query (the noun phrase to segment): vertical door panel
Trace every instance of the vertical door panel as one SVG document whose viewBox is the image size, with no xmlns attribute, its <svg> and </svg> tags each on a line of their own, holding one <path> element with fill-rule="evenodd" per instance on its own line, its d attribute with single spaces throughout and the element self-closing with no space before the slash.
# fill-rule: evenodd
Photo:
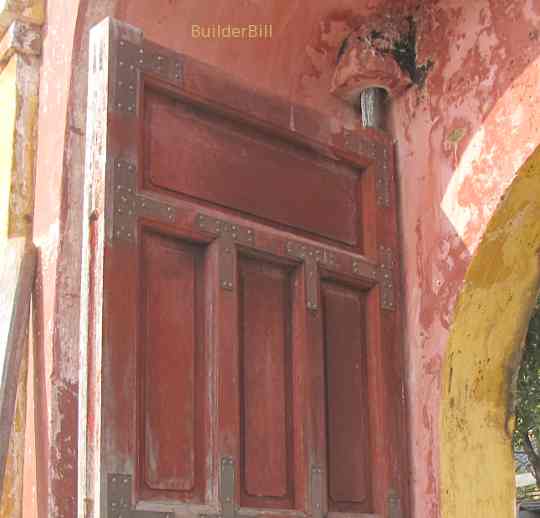
<svg viewBox="0 0 540 518">
<path fill-rule="evenodd" d="M 142 239 L 142 303 L 141 320 L 143 328 L 140 353 L 142 442 L 142 480 L 149 490 L 174 491 L 183 494 L 182 499 L 197 501 L 201 499 L 204 491 L 205 439 L 205 366 L 203 326 L 204 310 L 203 292 L 202 249 L 150 233 Z"/>
<path fill-rule="evenodd" d="M 241 505 L 255 507 L 273 507 L 288 508 L 293 506 L 293 492 L 292 424 L 291 413 L 292 400 L 291 389 L 291 333 L 290 329 L 291 313 L 291 290 L 289 272 L 283 268 L 266 263 L 244 258 L 239 261 L 240 289 L 240 325 L 241 347 L 240 351 L 241 373 L 241 462 L 242 468 L 241 481 Z"/>
<path fill-rule="evenodd" d="M 327 281 L 322 284 L 326 383 L 327 447 L 328 453 L 328 503 L 330 511 L 359 512 L 367 510 L 370 504 L 370 468 L 369 449 L 366 358 L 364 297 L 361 292 Z"/>
</svg>

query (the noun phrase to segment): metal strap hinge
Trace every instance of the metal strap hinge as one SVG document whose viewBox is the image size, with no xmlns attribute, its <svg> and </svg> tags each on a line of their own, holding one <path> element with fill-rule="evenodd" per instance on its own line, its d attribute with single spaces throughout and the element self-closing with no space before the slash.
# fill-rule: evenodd
<svg viewBox="0 0 540 518">
<path fill-rule="evenodd" d="M 388 509 L 388 518 L 402 518 L 402 514 L 401 505 L 400 499 L 398 495 L 392 488 L 389 492 L 387 501 Z"/>
<path fill-rule="evenodd" d="M 198 214 L 196 218 L 196 226 L 200 230 L 214 234 L 218 236 L 219 250 L 219 267 L 220 285 L 223 289 L 232 291 L 234 289 L 235 271 L 234 265 L 235 261 L 235 248 L 236 244 L 240 244 L 250 246 L 254 246 L 255 242 L 255 234 L 252 229 L 224 220 L 212 217 L 202 214 Z"/>
<path fill-rule="evenodd" d="M 390 187 L 390 166 L 389 168 L 390 161 L 387 147 L 385 145 L 381 145 L 377 154 L 376 190 L 376 198 L 378 207 L 388 208 L 391 206 Z"/>
<path fill-rule="evenodd" d="M 392 249 L 380 245 L 379 250 L 379 268 L 380 294 L 381 308 L 388 310 L 395 310 L 395 290 L 393 276 L 394 278 L 394 261 Z"/>
<path fill-rule="evenodd" d="M 120 474 L 116 473 L 108 475 L 107 488 L 107 518 L 174 518 L 174 513 L 170 512 L 144 511 L 133 509 L 132 482 L 132 476 L 127 474 Z"/>
<path fill-rule="evenodd" d="M 228 456 L 221 458 L 219 488 L 219 496 L 221 508 L 221 514 L 217 515 L 199 515 L 199 518 L 247 518 L 237 513 L 238 508 L 235 504 L 236 478 L 235 462 L 233 458 Z"/>
<path fill-rule="evenodd" d="M 379 143 L 372 140 L 366 139 L 355 133 L 346 131 L 345 133 L 344 146 L 346 150 L 365 156 L 375 162 L 376 172 L 375 171 L 376 179 L 376 202 L 378 207 L 388 208 L 391 206 L 390 185 L 391 180 L 390 175 L 390 158 L 387 145 L 383 143 Z"/>
<path fill-rule="evenodd" d="M 311 470 L 311 506 L 312 518 L 324 518 L 325 514 L 323 510 L 324 481 L 324 472 L 322 466 L 313 466 Z"/>
</svg>

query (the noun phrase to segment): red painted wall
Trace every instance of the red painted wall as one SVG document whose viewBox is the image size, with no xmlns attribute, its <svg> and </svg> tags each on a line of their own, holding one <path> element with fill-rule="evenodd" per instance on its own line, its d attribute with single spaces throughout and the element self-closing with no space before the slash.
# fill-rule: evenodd
<svg viewBox="0 0 540 518">
<path fill-rule="evenodd" d="M 70 291 L 64 282 L 77 284 L 77 268 L 68 265 L 77 260 L 78 226 L 67 224 L 80 218 L 80 166 L 84 132 L 85 68 L 85 38 L 88 28 L 108 12 L 142 29 L 148 38 L 216 66 L 251 85 L 324 112 L 332 119 L 336 132 L 359 125 L 359 115 L 347 104 L 329 93 L 337 55 L 342 40 L 369 15 L 391 8 L 396 16 L 412 11 L 418 22 L 418 62 L 435 62 L 423 89 L 412 88 L 392 103 L 392 130 L 397 141 L 406 313 L 405 345 L 408 356 L 408 393 L 411 421 L 412 491 L 417 518 L 438 516 L 438 412 L 440 397 L 440 369 L 453 308 L 469 260 L 502 193 L 527 155 L 540 143 L 536 108 L 539 104 L 540 5 L 534 0 L 499 0 L 410 2 L 329 0 L 155 0 L 149 2 L 86 0 L 76 18 L 78 4 L 49 1 L 42 78 L 38 167 L 36 241 L 43 245 L 43 323 L 46 377 L 58 372 L 62 381 L 68 382 L 68 396 L 75 388 L 77 329 L 64 329 L 58 307 L 69 306 Z M 216 24 L 273 24 L 272 40 L 202 40 L 191 37 L 191 24 L 207 25 Z M 57 450 L 76 461 L 73 422 L 66 422 L 72 429 L 60 429 L 60 437 L 53 435 Z M 58 407 L 62 394 L 49 394 L 49 417 Z M 65 511 L 56 516 L 69 516 L 70 504 L 64 495 Z M 73 397 L 58 414 L 72 411 Z M 72 486 L 64 482 L 61 492 Z"/>
</svg>

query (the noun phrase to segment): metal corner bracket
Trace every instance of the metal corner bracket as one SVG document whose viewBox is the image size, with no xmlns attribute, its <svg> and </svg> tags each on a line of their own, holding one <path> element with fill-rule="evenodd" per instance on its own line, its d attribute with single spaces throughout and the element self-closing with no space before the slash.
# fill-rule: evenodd
<svg viewBox="0 0 540 518">
<path fill-rule="evenodd" d="M 113 164 L 113 205 L 113 211 L 112 240 L 135 242 L 136 225 L 138 217 L 146 217 L 173 224 L 176 220 L 176 209 L 172 206 L 136 192 L 136 174 L 137 170 L 135 164 L 121 159 L 114 159 Z"/>
<path fill-rule="evenodd" d="M 255 242 L 255 233 L 252 229 L 226 220 L 213 217 L 200 213 L 196 216 L 195 225 L 198 230 L 216 235 L 219 245 L 219 269 L 220 285 L 223 290 L 234 291 L 235 270 L 234 266 L 236 245 L 239 244 L 246 246 L 254 246 Z"/>
<path fill-rule="evenodd" d="M 183 76 L 183 64 L 180 57 L 173 52 L 146 41 L 140 46 L 124 39 L 119 39 L 117 48 L 116 75 L 114 89 L 114 100 L 113 109 L 134 115 L 136 114 L 139 80 L 139 71 L 143 72 L 181 87 Z"/>
<path fill-rule="evenodd" d="M 312 311 L 317 311 L 320 305 L 319 300 L 319 282 L 318 265 L 322 264 L 332 269 L 336 269 L 336 254 L 324 248 L 307 245 L 296 241 L 286 241 L 286 251 L 287 255 L 300 259 L 305 263 L 305 279 L 306 301 L 307 308 Z"/>
</svg>

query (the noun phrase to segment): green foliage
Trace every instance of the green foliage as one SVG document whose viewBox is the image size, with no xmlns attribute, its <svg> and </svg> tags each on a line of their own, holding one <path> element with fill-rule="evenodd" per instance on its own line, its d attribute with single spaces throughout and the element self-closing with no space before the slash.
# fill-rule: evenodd
<svg viewBox="0 0 540 518">
<path fill-rule="evenodd" d="M 526 453 L 530 464 L 539 484 L 540 449 L 540 297 L 539 297 L 529 324 L 520 368 L 517 381 L 516 408 L 516 427 L 513 438 L 514 450 Z"/>
</svg>

